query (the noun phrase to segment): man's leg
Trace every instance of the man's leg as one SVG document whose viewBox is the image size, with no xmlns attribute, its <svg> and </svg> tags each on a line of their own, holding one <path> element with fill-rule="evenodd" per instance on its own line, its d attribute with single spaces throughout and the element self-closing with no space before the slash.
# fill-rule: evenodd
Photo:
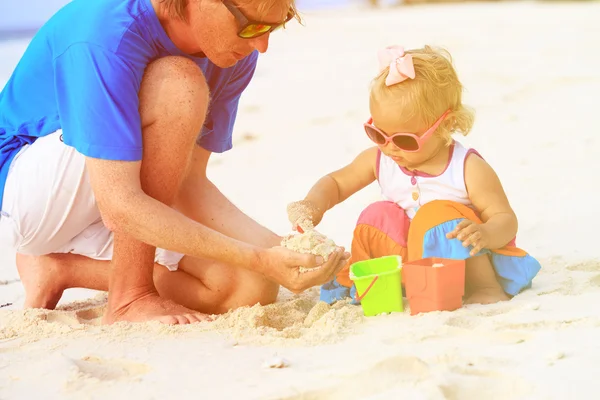
<svg viewBox="0 0 600 400">
<path fill-rule="evenodd" d="M 191 60 L 179 57 L 166 57 L 153 62 L 146 68 L 139 94 L 143 141 L 143 155 L 140 177 L 142 189 L 150 196 L 168 205 L 174 205 L 181 184 L 187 173 L 192 152 L 198 135 L 203 125 L 209 102 L 209 88 L 202 71 Z M 153 273 L 156 248 L 123 234 L 116 233 L 114 237 L 114 247 L 109 284 L 108 308 L 103 320 L 107 323 L 122 321 L 142 321 L 156 319 L 171 323 L 185 323 L 189 316 L 190 310 L 160 297 L 153 283 Z"/>
<path fill-rule="evenodd" d="M 180 261 L 178 271 L 171 272 L 163 266 L 157 264 L 154 275 L 156 287 L 161 295 L 187 307 L 208 314 L 220 314 L 239 307 L 260 304 L 265 305 L 274 303 L 277 297 L 279 286 L 263 277 L 249 271 L 209 260 L 198 259 L 186 256 Z"/>
<path fill-rule="evenodd" d="M 269 304 L 275 301 L 279 290 L 279 285 L 254 272 L 217 263 L 210 260 L 202 260 L 190 257 L 184 257 L 179 264 L 179 271 L 171 272 L 163 265 L 155 264 L 154 271 L 155 284 L 161 297 L 172 300 L 189 308 L 206 313 L 217 314 L 242 306 L 259 304 Z M 81 287 L 107 291 L 110 272 L 110 262 L 90 258 L 74 254 L 52 254 L 41 257 L 18 255 L 17 265 L 27 265 L 27 270 L 20 274 L 27 291 L 27 307 L 54 308 L 64 290 L 76 287 Z M 205 185 L 196 185 L 190 194 L 196 199 L 187 198 L 191 207 L 185 214 L 222 233 L 261 247 L 270 247 L 278 245 L 281 239 L 278 235 L 263 227 L 232 205 L 212 183 L 205 181 Z M 206 210 L 218 205 L 222 211 L 217 218 Z M 80 249 L 86 245 L 75 245 Z M 200 178 L 194 182 L 203 182 Z M 223 210 L 223 204 L 229 204 Z"/>
<path fill-rule="evenodd" d="M 239 306 L 273 302 L 277 295 L 279 286 L 260 275 L 249 271 L 217 264 L 213 262 L 186 257 L 181 263 L 181 270 L 171 274 L 164 266 L 154 265 L 159 295 L 182 302 L 189 307 L 206 312 L 216 313 Z M 165 76 L 152 77 L 152 68 L 148 71 L 140 93 L 141 111 L 144 123 L 144 158 L 142 174 L 142 183 L 146 192 L 165 203 L 172 204 L 185 167 L 176 163 L 186 157 L 177 157 L 178 152 L 167 149 L 174 144 L 173 132 L 185 131 L 186 127 L 180 125 L 190 119 L 180 113 L 186 107 L 177 107 L 178 101 L 191 102 L 185 95 L 181 95 L 173 85 L 150 85 L 149 82 L 169 82 L 173 71 L 166 67 Z M 29 297 L 37 300 L 28 306 L 53 308 L 65 288 L 82 287 L 104 290 L 108 289 L 109 263 L 73 254 L 54 254 L 49 256 L 35 257 L 19 256 L 18 263 L 22 276 L 29 275 L 24 280 Z M 245 215 L 228 201 L 212 184 L 196 186 L 195 182 L 206 182 L 205 169 L 207 161 L 200 156 L 194 158 L 187 179 L 187 188 L 182 195 L 187 206 L 178 207 L 188 216 L 222 233 L 250 243 L 266 247 L 278 246 L 280 238 Z M 131 270 L 143 257 L 148 266 L 155 255 L 150 246 L 136 250 L 120 245 L 116 237 L 114 266 L 111 277 L 131 276 Z M 149 271 L 144 269 L 129 284 L 137 288 L 130 297 L 158 298 L 149 283 Z M 118 282 L 110 288 L 112 304 L 115 308 L 114 289 L 126 282 Z M 177 99 L 163 91 L 170 88 L 178 95 Z M 137 314 L 144 319 L 146 311 L 138 310 Z M 192 109 L 196 115 L 203 115 L 203 110 Z M 188 82 L 186 86 L 187 91 L 194 85 Z M 203 150 L 196 146 L 195 155 Z M 175 189 L 171 186 L 172 180 L 176 181 Z M 129 255 L 128 259 L 117 259 Z M 148 158 L 156 160 L 150 163 Z M 26 273 L 35 269 L 35 273 Z"/>
<path fill-rule="evenodd" d="M 207 313 L 220 313 L 239 306 L 272 303 L 277 297 L 279 286 L 256 273 L 204 260 L 184 257 L 177 272 L 171 272 L 163 265 L 155 264 L 154 275 L 159 294 L 186 306 Z M 107 290 L 111 263 L 76 254 L 54 254 L 42 256 L 20 255 L 16 258 L 27 295 L 26 307 L 54 308 L 65 289 L 79 287 L 101 290 Z M 192 165 L 188 178 L 187 190 L 182 190 L 179 207 L 188 216 L 222 233 L 262 247 L 277 246 L 282 238 L 265 228 L 240 211 L 201 173 L 196 171 L 204 171 L 207 161 L 197 160 Z M 90 252 L 98 247 L 94 237 L 102 234 L 105 230 L 98 230 L 92 225 L 64 246 L 62 251 L 68 252 L 73 246 L 80 252 L 93 256 Z M 108 260 L 112 254 L 111 248 L 99 257 Z M 201 153 L 203 149 L 197 148 L 195 153 Z"/>
<path fill-rule="evenodd" d="M 246 269 L 237 268 L 207 260 L 203 260 L 186 256 L 180 261 L 178 272 L 171 272 L 163 267 L 155 269 L 155 283 L 161 293 L 188 307 L 204 312 L 214 314 L 221 313 L 240 306 L 271 303 L 276 300 L 280 285 L 267 279 L 262 275 Z M 269 248 L 280 245 L 281 237 L 259 224 L 230 202 L 206 176 L 206 167 L 211 153 L 197 146 L 193 153 L 190 171 L 183 184 L 177 202 L 177 208 L 189 217 L 230 237 L 261 247 Z M 197 278 L 197 282 L 188 279 L 189 275 Z"/>
<path fill-rule="evenodd" d="M 206 260 L 184 257 L 179 264 L 179 271 L 171 272 L 163 265 L 155 264 L 154 272 L 155 284 L 161 296 L 198 311 L 214 314 L 221 313 L 240 306 L 273 303 L 277 297 L 279 285 L 256 273 Z M 182 191 L 178 200 L 178 208 L 188 216 L 209 227 L 234 238 L 263 247 L 270 247 L 279 245 L 281 237 L 257 223 L 237 208 L 207 179 L 204 172 L 208 161 L 206 151 L 197 147 L 194 153 L 194 159 Z M 84 287 L 99 290 L 108 290 L 109 262 L 96 260 L 72 254 L 55 254 L 50 256 L 38 257 L 27 257 L 29 267 L 36 267 L 37 273 L 31 274 L 34 281 L 29 286 L 43 287 L 45 289 L 34 291 L 41 297 L 50 298 L 50 303 L 46 300 L 29 306 L 53 308 L 65 289 L 73 287 Z M 26 256 L 20 256 L 21 264 Z"/>
<path fill-rule="evenodd" d="M 210 260 L 202 260 L 186 256 L 180 261 L 177 271 L 171 272 L 164 265 L 154 264 L 154 280 L 160 296 L 174 301 L 194 310 L 209 314 L 218 314 L 241 306 L 273 303 L 277 297 L 279 286 L 260 275 L 249 271 L 217 263 Z M 27 296 L 25 307 L 46 308 L 53 309 L 59 301 L 63 291 L 69 288 L 86 288 L 107 291 L 111 268 L 110 261 L 98 260 L 76 254 L 53 254 L 42 256 L 32 256 L 17 254 L 17 263 Z M 236 238 L 258 246 L 271 247 L 278 244 L 279 237 L 248 218 L 235 218 L 239 216 L 234 214 L 223 224 L 219 218 L 212 218 L 208 221 L 200 219 L 200 223 L 220 225 L 213 228 L 231 236 L 224 227 L 232 227 L 238 232 L 247 232 L 243 234 L 232 234 Z M 197 204 L 201 208 L 203 198 L 199 198 Z M 208 189 L 205 195 L 209 195 L 213 192 Z"/>
<path fill-rule="evenodd" d="M 62 254 L 58 253 L 41 256 L 34 256 L 17 253 L 17 265 L 21 281 L 25 289 L 26 296 L 24 308 L 37 308 L 54 309 L 60 300 L 64 291 L 69 288 L 84 288 L 104 291 L 108 290 L 108 283 L 110 268 L 110 261 L 97 260 L 75 254 Z"/>
<path fill-rule="evenodd" d="M 78 247 L 79 254 L 96 255 L 113 250 L 110 233 L 103 225 L 85 169 L 85 158 L 71 147 L 64 145 L 59 131 L 39 139 L 32 145 L 24 149 L 13 161 L 6 184 L 3 207 L 6 214 L 2 219 L 2 230 L 9 233 L 9 245 L 17 251 L 17 268 L 26 293 L 25 308 L 54 308 L 60 299 L 64 288 L 71 282 L 64 279 L 63 265 L 69 264 L 70 255 L 53 253 L 66 253 Z M 85 280 L 87 288 L 98 289 L 98 282 L 105 279 L 105 271 L 93 269 Z M 80 238 L 84 248 L 75 244 L 73 238 Z M 76 275 L 77 282 L 82 282 L 79 269 Z"/>
<path fill-rule="evenodd" d="M 277 297 L 279 286 L 259 275 L 248 271 L 207 260 L 202 260 L 186 256 L 180 261 L 178 271 L 171 272 L 164 265 L 154 264 L 154 280 L 160 296 L 197 311 L 209 314 L 219 314 L 239 307 L 273 303 Z M 98 260 L 76 254 L 53 254 L 42 256 L 32 256 L 17 254 L 17 261 L 22 281 L 26 290 L 26 307 L 54 309 L 64 290 L 71 288 L 84 288 L 107 291 L 111 269 L 110 261 Z M 273 245 L 270 241 L 249 240 L 253 244 L 267 247 Z M 248 224 L 248 228 L 252 229 L 254 224 Z M 239 224 L 245 224 L 242 219 Z"/>
<path fill-rule="evenodd" d="M 47 255 L 51 253 L 72 253 L 88 255 L 69 248 L 69 240 L 79 235 L 100 218 L 83 164 L 83 156 L 57 141 L 55 137 L 42 138 L 23 154 L 31 159 L 20 163 L 23 170 L 17 176 L 27 177 L 26 183 L 33 185 L 34 169 L 54 167 L 56 171 L 45 172 L 53 182 L 40 189 L 30 188 L 29 192 L 20 188 L 16 189 L 15 203 L 20 203 L 22 197 L 38 192 L 47 202 L 40 206 L 35 203 L 10 207 L 15 210 L 14 218 L 20 222 L 26 221 L 30 226 L 19 227 L 19 234 L 26 230 L 26 238 L 17 245 L 20 253 L 35 257 L 19 257 L 18 267 L 25 283 L 29 306 L 54 307 L 62 288 L 78 286 L 100 288 L 104 287 L 99 282 L 105 272 L 87 271 L 77 278 L 63 280 L 63 284 L 46 291 L 47 297 L 36 295 L 47 283 L 61 280 L 40 279 L 39 274 L 54 270 L 52 266 L 68 269 L 67 264 L 77 262 L 93 267 L 103 265 L 97 260 L 85 260 L 81 257 Z M 142 119 L 144 149 L 141 176 L 142 187 L 149 195 L 167 204 L 173 203 L 189 163 L 189 159 L 204 120 L 208 102 L 208 87 L 200 69 L 191 60 L 170 57 L 158 60 L 148 66 L 140 90 L 140 112 Z M 153 285 L 154 248 L 127 237 L 116 235 L 113 266 L 108 284 L 110 290 L 106 322 L 121 320 L 139 321 L 155 319 L 170 323 L 198 320 L 199 315 L 189 315 L 191 311 L 159 297 Z M 51 163 L 36 161 L 33 149 L 38 148 L 37 155 L 51 158 Z M 46 218 L 26 218 L 34 207 L 39 215 Z M 62 154 L 54 159 L 49 156 L 54 149 Z M 38 275 L 37 279 L 30 279 L 33 275 Z M 44 146 L 57 147 L 50 150 Z M 67 185 L 61 179 L 69 180 Z M 44 270 L 41 266 L 52 267 Z M 53 218 L 57 214 L 60 219 Z M 111 259 L 99 257 L 90 258 Z"/>
</svg>

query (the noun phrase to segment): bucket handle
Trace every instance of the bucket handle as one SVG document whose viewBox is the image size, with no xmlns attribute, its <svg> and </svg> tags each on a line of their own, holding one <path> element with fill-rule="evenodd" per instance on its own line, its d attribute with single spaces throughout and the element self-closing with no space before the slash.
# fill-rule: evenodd
<svg viewBox="0 0 600 400">
<path fill-rule="evenodd" d="M 362 295 L 358 295 L 358 290 L 355 295 L 355 299 L 360 302 L 368 293 L 378 279 L 380 275 L 376 275 L 365 291 Z"/>
</svg>

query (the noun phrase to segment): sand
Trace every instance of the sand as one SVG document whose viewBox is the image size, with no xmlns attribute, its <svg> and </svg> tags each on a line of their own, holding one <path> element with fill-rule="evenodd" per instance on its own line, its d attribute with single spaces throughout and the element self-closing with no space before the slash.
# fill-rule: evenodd
<svg viewBox="0 0 600 400">
<path fill-rule="evenodd" d="M 326 263 L 329 257 L 337 248 L 334 241 L 314 229 L 311 229 L 302 233 L 286 235 L 280 245 L 294 251 L 307 254 L 313 254 L 322 257 Z M 300 266 L 299 270 L 301 273 L 320 269 L 320 266 L 313 268 L 308 268 Z"/>
<path fill-rule="evenodd" d="M 519 219 L 518 244 L 540 259 L 543 267 L 532 288 L 508 302 L 488 306 L 470 305 L 456 311 L 410 316 L 408 307 L 404 313 L 365 318 L 358 307 L 340 302 L 334 308 L 319 302 L 317 287 L 297 296 L 283 290 L 275 306 L 242 308 L 197 326 L 169 327 L 157 324 L 98 326 L 106 295 L 84 290 L 68 290 L 58 311 L 21 310 L 23 295 L 11 252 L 0 248 L 0 305 L 13 304 L 0 309 L 0 399 L 195 399 L 203 397 L 218 399 L 534 399 L 595 398 L 600 385 L 596 376 L 600 358 L 600 263 L 598 259 L 596 230 L 600 223 L 600 211 L 597 206 L 600 141 L 596 119 L 600 56 L 595 50 L 600 32 L 600 4 L 595 2 L 567 3 L 496 2 L 410 7 L 376 11 L 350 10 L 343 13 L 307 13 L 305 28 L 292 26 L 272 37 L 269 53 L 262 56 L 255 80 L 242 99 L 232 152 L 210 158 L 209 175 L 227 196 L 258 221 L 282 234 L 290 230 L 285 205 L 302 197 L 318 178 L 352 160 L 369 142 L 360 126 L 368 118 L 367 93 L 369 81 L 376 72 L 376 49 L 390 44 L 447 46 L 452 53 L 466 90 L 465 101 L 477 110 L 477 123 L 465 143 L 474 146 L 496 168 Z M 318 231 L 349 249 L 352 231 L 361 209 L 380 197 L 375 184 L 326 214 Z M 4 83 L 28 42 L 0 42 L 0 86 Z"/>
<path fill-rule="evenodd" d="M 296 229 L 300 232 L 306 232 L 314 229 L 314 225 L 312 219 L 313 212 L 315 211 L 315 207 L 310 202 L 304 201 L 299 201 L 291 203 L 287 206 L 288 218 L 291 222 L 296 224 Z"/>
</svg>

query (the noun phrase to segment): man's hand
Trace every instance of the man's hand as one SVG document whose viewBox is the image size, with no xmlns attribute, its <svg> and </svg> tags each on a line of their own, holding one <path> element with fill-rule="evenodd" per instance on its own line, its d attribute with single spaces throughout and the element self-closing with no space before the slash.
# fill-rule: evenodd
<svg viewBox="0 0 600 400">
<path fill-rule="evenodd" d="M 474 256 L 483 249 L 488 248 L 490 241 L 490 235 L 484 224 L 478 224 L 469 220 L 464 220 L 458 224 L 454 230 L 446 235 L 448 239 L 459 239 L 462 243 L 463 247 L 467 247 L 472 246 L 472 249 L 469 255 Z"/>
<path fill-rule="evenodd" d="M 295 252 L 282 247 L 274 247 L 264 251 L 260 256 L 262 273 L 292 292 L 298 294 L 312 287 L 321 285 L 332 280 L 335 276 L 343 267 L 351 255 L 344 251 L 343 247 L 339 248 L 329 256 L 327 262 L 323 263 L 323 257 Z M 314 270 L 304 272 L 300 272 L 300 267 L 310 269 L 320 267 Z"/>
</svg>

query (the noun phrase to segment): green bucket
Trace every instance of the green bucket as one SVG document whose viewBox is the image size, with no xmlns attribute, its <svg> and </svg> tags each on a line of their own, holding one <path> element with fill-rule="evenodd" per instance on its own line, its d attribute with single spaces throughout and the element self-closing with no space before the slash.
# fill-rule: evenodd
<svg viewBox="0 0 600 400">
<path fill-rule="evenodd" d="M 365 316 L 374 316 L 383 313 L 400 312 L 404 312 L 401 283 L 401 274 L 402 260 L 400 256 L 388 256 L 357 262 L 351 265 L 350 270 L 350 279 L 354 282 L 357 292 L 357 298 L 361 303 L 363 310 Z"/>
</svg>

